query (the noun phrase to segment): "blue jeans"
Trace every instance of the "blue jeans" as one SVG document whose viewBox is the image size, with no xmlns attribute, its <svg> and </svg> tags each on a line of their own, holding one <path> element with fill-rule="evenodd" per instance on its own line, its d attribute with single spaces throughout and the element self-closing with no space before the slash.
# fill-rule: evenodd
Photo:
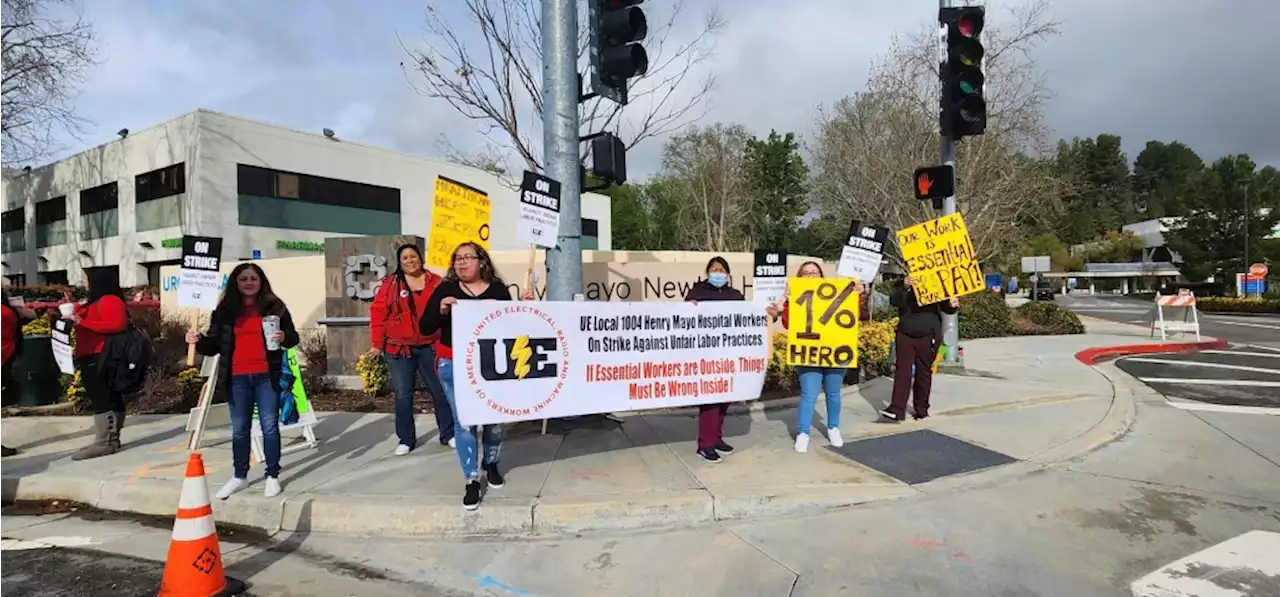
<svg viewBox="0 0 1280 597">
<path fill-rule="evenodd" d="M 281 442 L 278 425 L 280 414 L 280 392 L 272 383 L 270 374 L 233 375 L 229 382 L 228 404 L 232 427 L 232 444 L 234 477 L 242 479 L 247 477 L 249 466 L 252 415 L 256 403 L 262 433 L 267 477 L 278 477 L 280 468 Z"/>
<path fill-rule="evenodd" d="M 479 479 L 479 464 L 476 459 L 477 449 L 477 440 L 473 430 L 463 428 L 455 416 L 455 426 L 454 437 L 456 441 L 456 450 L 464 476 L 469 481 Z M 484 464 L 498 464 L 502 438 L 502 425 L 487 425 L 483 428 Z M 454 385 L 453 362 L 449 359 L 439 359 L 439 378 L 452 411 L 457 413 Z"/>
<path fill-rule="evenodd" d="M 847 369 L 836 368 L 797 367 L 801 392 L 798 419 L 798 433 L 809 434 L 819 392 L 824 391 L 826 398 L 827 419 L 826 423 L 827 429 L 838 428 L 840 419 L 842 383 Z"/>
<path fill-rule="evenodd" d="M 431 396 L 441 443 L 447 443 L 454 435 L 455 424 L 453 410 L 445 396 L 435 366 L 436 357 L 432 345 L 404 347 L 405 353 L 399 357 L 384 351 L 384 355 L 394 393 L 396 433 L 400 444 L 412 448 L 416 446 L 416 428 L 414 419 L 413 398 L 416 378 L 421 375 Z"/>
</svg>

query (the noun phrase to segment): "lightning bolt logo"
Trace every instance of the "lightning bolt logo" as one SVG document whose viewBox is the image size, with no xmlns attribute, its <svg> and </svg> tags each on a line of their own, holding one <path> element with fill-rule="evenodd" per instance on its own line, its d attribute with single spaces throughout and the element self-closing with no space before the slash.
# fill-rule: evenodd
<svg viewBox="0 0 1280 597">
<path fill-rule="evenodd" d="M 531 369 L 529 363 L 532 356 L 532 352 L 529 342 L 529 337 L 525 335 L 516 338 L 511 348 L 511 354 L 515 364 L 514 373 L 517 379 L 524 379 L 529 373 Z"/>
</svg>

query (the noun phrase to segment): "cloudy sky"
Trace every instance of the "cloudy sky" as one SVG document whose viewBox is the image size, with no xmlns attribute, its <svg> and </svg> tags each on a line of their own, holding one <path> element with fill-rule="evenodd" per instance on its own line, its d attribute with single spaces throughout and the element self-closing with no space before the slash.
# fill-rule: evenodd
<svg viewBox="0 0 1280 597">
<path fill-rule="evenodd" d="M 422 98 L 411 90 L 399 65 L 407 57 L 396 36 L 413 46 L 423 43 L 426 3 L 419 0 L 383 0 L 359 3 L 346 0 L 94 0 L 82 8 L 98 30 L 104 63 L 91 72 L 79 101 L 80 112 L 94 123 L 81 141 L 67 140 L 69 153 L 108 140 L 121 127 L 140 129 L 200 107 L 311 131 L 333 128 L 341 137 L 429 156 L 441 156 L 441 137 L 467 151 L 484 147 L 474 123 L 460 117 L 444 102 Z M 1063 31 L 1034 52 L 1054 94 L 1047 116 L 1059 137 L 1088 136 L 1109 132 L 1122 135 L 1131 161 L 1148 139 L 1182 140 L 1208 160 L 1230 153 L 1250 153 L 1257 162 L 1280 166 L 1280 120 L 1270 108 L 1280 105 L 1280 79 L 1274 75 L 1280 44 L 1274 28 L 1280 21 L 1280 4 L 1270 0 L 1057 0 L 1052 13 Z M 707 104 L 713 119 L 741 123 L 761 134 L 772 128 L 809 135 L 816 107 L 860 90 L 872 61 L 883 54 L 893 33 L 922 26 L 935 18 L 936 4 L 924 0 L 685 0 L 683 26 L 673 32 L 674 39 L 694 32 L 698 13 L 716 6 L 729 22 L 717 40 L 714 56 L 697 64 L 698 78 L 714 72 L 719 84 Z M 633 180 L 657 169 L 661 143 L 651 142 L 636 148 L 629 160 Z M 452 12 L 462 0 L 437 0 L 463 40 L 474 40 L 476 27 Z M 654 23 L 670 13 L 673 0 L 649 0 L 642 5 Z M 993 16 L 1003 4 L 992 2 Z"/>
</svg>

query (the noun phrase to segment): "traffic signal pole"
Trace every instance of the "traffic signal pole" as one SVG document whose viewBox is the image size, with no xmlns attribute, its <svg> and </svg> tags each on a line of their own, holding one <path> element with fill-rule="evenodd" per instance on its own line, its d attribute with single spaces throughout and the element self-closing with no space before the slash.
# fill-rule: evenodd
<svg viewBox="0 0 1280 597">
<path fill-rule="evenodd" d="M 581 178 L 579 150 L 579 97 L 577 63 L 578 51 L 578 31 L 577 2 L 573 0 L 542 0 L 541 25 L 543 68 L 542 90 L 543 112 L 544 174 L 561 183 L 560 220 L 557 247 L 547 251 L 547 301 L 570 301 L 583 291 L 581 233 Z"/>
<path fill-rule="evenodd" d="M 944 335 L 943 342 L 949 349 L 944 356 L 942 364 L 954 366 L 960 365 L 958 348 L 959 344 L 958 333 L 958 314 L 942 314 Z M 954 140 L 943 133 L 940 137 L 940 162 L 945 165 L 955 166 L 956 158 L 956 150 Z M 954 192 L 943 200 L 943 216 L 957 213 L 957 201 Z M 939 0 L 940 9 L 949 8 L 951 4 L 950 0 Z M 958 185 L 953 184 L 953 190 Z"/>
</svg>

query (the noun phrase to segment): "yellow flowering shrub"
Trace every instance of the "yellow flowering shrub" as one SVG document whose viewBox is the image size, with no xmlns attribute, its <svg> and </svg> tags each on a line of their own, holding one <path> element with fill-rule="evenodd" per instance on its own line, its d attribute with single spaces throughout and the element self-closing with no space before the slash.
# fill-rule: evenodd
<svg viewBox="0 0 1280 597">
<path fill-rule="evenodd" d="M 360 356 L 356 364 L 356 370 L 362 381 L 362 389 L 365 394 L 377 395 L 383 392 L 390 382 L 389 373 L 385 362 L 381 356 L 376 356 L 366 353 Z"/>
</svg>

